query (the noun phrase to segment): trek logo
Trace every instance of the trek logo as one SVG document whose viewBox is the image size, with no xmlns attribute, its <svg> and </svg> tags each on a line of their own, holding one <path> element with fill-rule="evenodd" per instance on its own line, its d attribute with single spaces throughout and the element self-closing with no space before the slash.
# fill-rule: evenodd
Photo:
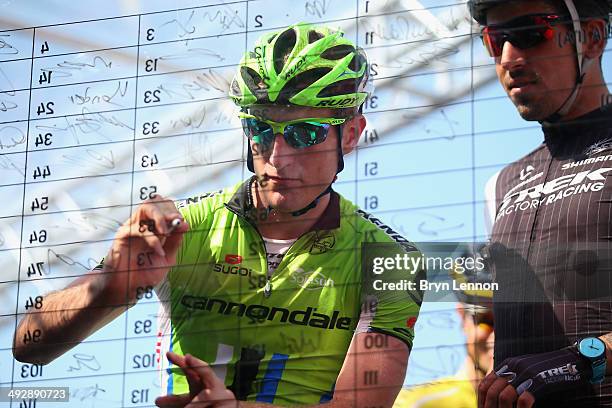
<svg viewBox="0 0 612 408">
<path fill-rule="evenodd" d="M 227 254 L 225 257 L 225 263 L 231 264 L 232 265 L 236 265 L 241 263 L 243 259 L 242 256 L 238 255 L 231 254 Z"/>
<path fill-rule="evenodd" d="M 528 178 L 535 169 L 533 166 L 529 165 L 528 166 L 520 171 L 520 180 L 523 181 Z"/>
<path fill-rule="evenodd" d="M 602 190 L 605 184 L 606 178 L 612 168 L 602 168 L 594 170 L 590 170 L 568 175 L 561 176 L 553 180 L 520 190 L 515 188 L 509 191 L 504 198 L 497 214 L 497 219 L 516 211 L 524 211 L 531 208 L 534 209 L 544 205 L 549 205 L 557 201 L 573 195 L 581 194 L 587 192 L 596 192 Z"/>
<path fill-rule="evenodd" d="M 576 380 L 580 378 L 579 373 L 574 364 L 569 363 L 563 366 L 551 369 L 545 370 L 537 374 L 537 376 L 546 381 L 549 382 L 551 378 L 558 377 L 562 377 L 558 380 Z M 579 376 L 577 378 L 573 377 L 577 375 Z"/>
<path fill-rule="evenodd" d="M 308 307 L 304 310 L 291 310 L 284 308 L 276 307 L 272 307 L 256 304 L 249 304 L 229 302 L 221 299 L 184 295 L 181 299 L 181 305 L 189 309 L 199 310 L 203 310 L 223 315 L 246 316 L 253 319 L 273 321 L 277 320 L 283 323 L 287 322 L 294 325 L 307 326 L 323 329 L 334 329 L 351 330 L 351 326 L 352 318 L 346 316 L 340 317 L 341 312 L 337 310 L 333 311 L 331 316 L 321 313 L 316 313 L 317 308 Z"/>
</svg>

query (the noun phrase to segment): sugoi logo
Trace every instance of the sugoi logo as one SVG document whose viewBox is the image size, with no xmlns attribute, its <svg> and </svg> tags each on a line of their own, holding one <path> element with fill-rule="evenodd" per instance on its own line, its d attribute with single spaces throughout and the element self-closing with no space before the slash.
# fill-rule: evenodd
<svg viewBox="0 0 612 408">
<path fill-rule="evenodd" d="M 308 290 L 316 290 L 321 289 L 324 287 L 334 287 L 334 281 L 326 276 L 319 272 L 313 271 L 306 271 L 301 268 L 297 268 L 294 272 L 291 277 L 292 281 L 302 288 Z"/>
<path fill-rule="evenodd" d="M 248 276 L 252 276 L 253 270 L 249 268 L 245 267 L 239 265 L 243 260 L 242 256 L 234 254 L 226 254 L 224 259 L 224 263 L 218 262 L 213 265 L 213 271 L 229 275 Z"/>
<path fill-rule="evenodd" d="M 241 263 L 243 259 L 242 256 L 233 254 L 227 254 L 225 257 L 225 262 L 232 265 L 236 265 Z"/>
</svg>

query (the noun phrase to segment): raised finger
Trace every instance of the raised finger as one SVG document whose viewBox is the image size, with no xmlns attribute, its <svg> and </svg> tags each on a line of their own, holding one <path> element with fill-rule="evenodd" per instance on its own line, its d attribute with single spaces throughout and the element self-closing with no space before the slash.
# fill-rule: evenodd
<svg viewBox="0 0 612 408">
<path fill-rule="evenodd" d="M 226 388 L 224 382 L 219 379 L 209 365 L 205 362 L 191 355 L 186 355 L 186 361 L 198 374 L 203 383 L 206 388 L 214 389 L 219 387 Z"/>
<path fill-rule="evenodd" d="M 138 232 L 137 234 L 145 241 L 147 245 L 157 253 L 160 257 L 165 257 L 165 252 L 163 248 L 163 244 L 160 238 L 154 234 L 146 232 Z"/>
<path fill-rule="evenodd" d="M 190 402 L 191 398 L 189 394 L 182 394 L 178 395 L 170 395 L 157 397 L 155 401 L 155 405 L 161 408 L 182 408 L 186 406 Z"/>
<path fill-rule="evenodd" d="M 166 235 L 168 231 L 166 216 L 157 203 L 145 203 L 139 207 L 138 211 L 138 221 L 145 221 L 145 222 L 150 220 L 154 222 L 155 229 L 154 229 L 153 233 L 157 234 Z"/>
<path fill-rule="evenodd" d="M 166 356 L 171 363 L 183 368 L 186 366 L 185 359 L 185 357 L 171 351 L 166 351 Z"/>
<path fill-rule="evenodd" d="M 478 387 L 478 408 L 483 408 L 485 403 L 487 393 L 489 388 L 495 381 L 498 378 L 495 372 L 491 372 L 481 381 Z"/>
<path fill-rule="evenodd" d="M 518 397 L 518 395 L 514 387 L 509 384 L 507 384 L 505 388 L 499 393 L 498 402 L 498 408 L 513 408 L 514 404 Z"/>
<path fill-rule="evenodd" d="M 533 394 L 527 391 L 524 391 L 519 397 L 517 401 L 517 408 L 531 408 L 535 403 L 535 398 Z"/>
<path fill-rule="evenodd" d="M 502 377 L 498 377 L 488 389 L 486 394 L 484 408 L 498 408 L 498 403 L 499 395 L 508 385 L 507 379 Z"/>
<path fill-rule="evenodd" d="M 170 362 L 171 362 L 181 368 L 185 374 L 189 385 L 190 392 L 194 395 L 201 391 L 203 388 L 203 384 L 197 372 L 191 367 L 187 364 L 186 357 L 190 355 L 181 356 L 173 352 L 169 351 L 166 354 Z"/>
</svg>

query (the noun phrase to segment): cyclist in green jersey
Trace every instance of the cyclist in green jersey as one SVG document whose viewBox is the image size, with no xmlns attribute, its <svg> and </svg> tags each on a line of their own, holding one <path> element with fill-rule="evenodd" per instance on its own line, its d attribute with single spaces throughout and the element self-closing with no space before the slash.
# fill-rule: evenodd
<svg viewBox="0 0 612 408">
<path fill-rule="evenodd" d="M 144 203 L 120 229 L 108 254 L 100 267 L 57 294 L 46 296 L 43 313 L 28 314 L 20 324 L 15 339 L 20 339 L 27 330 L 40 329 L 45 350 L 15 343 L 15 357 L 22 361 L 49 362 L 126 309 L 116 305 L 135 304 L 139 288 L 153 286 L 160 300 L 159 342 L 160 370 L 165 396 L 156 400 L 159 406 L 184 406 L 195 397 L 210 402 L 218 396 L 239 399 L 240 405 L 255 406 L 260 404 L 350 406 L 391 406 L 403 382 L 422 293 L 406 284 L 418 280 L 423 268 L 404 268 L 392 262 L 403 259 L 405 265 L 419 265 L 420 252 L 409 241 L 332 190 L 331 186 L 344 165 L 343 156 L 355 148 L 367 122 L 359 110 L 369 93 L 367 56 L 339 31 L 306 24 L 298 24 L 264 36 L 242 60 L 230 89 L 230 96 L 241 109 L 240 118 L 248 143 L 247 166 L 256 175 L 243 182 L 214 193 L 207 193 L 176 203 L 158 196 Z M 189 361 L 209 363 L 214 377 L 198 384 L 184 375 Z M 96 307 L 96 318 L 79 310 Z"/>
</svg>

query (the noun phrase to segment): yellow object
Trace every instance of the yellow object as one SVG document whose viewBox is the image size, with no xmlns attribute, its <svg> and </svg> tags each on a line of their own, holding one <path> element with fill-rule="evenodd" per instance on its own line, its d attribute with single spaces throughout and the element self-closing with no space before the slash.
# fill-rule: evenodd
<svg viewBox="0 0 612 408">
<path fill-rule="evenodd" d="M 464 378 L 452 376 L 454 377 L 447 377 L 428 383 L 401 390 L 392 408 L 473 408 L 477 407 L 477 395 L 471 381 Z"/>
</svg>

